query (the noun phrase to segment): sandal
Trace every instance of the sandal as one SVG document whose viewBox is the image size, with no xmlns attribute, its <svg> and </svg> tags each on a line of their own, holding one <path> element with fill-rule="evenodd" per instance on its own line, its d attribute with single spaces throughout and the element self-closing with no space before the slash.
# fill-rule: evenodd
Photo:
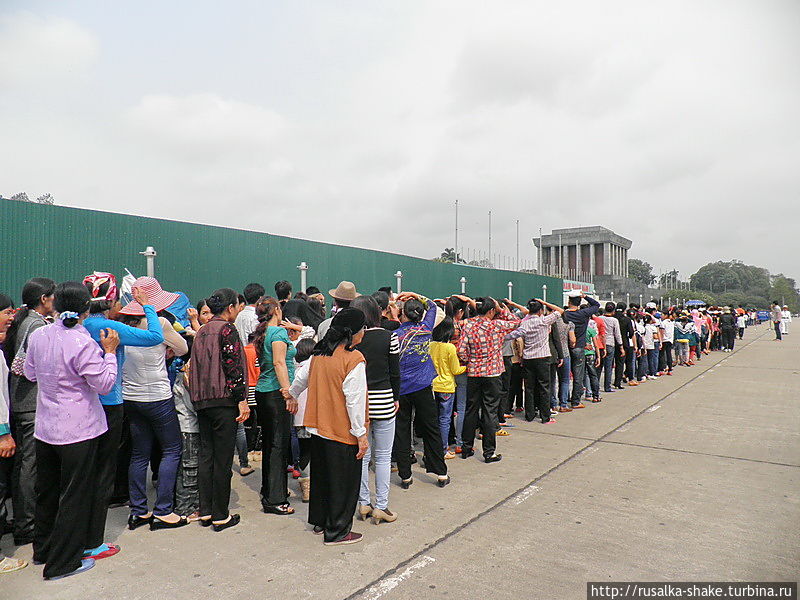
<svg viewBox="0 0 800 600">
<path fill-rule="evenodd" d="M 295 513 L 295 510 L 288 504 L 284 504 L 272 506 L 271 505 L 263 506 L 262 511 L 267 514 L 286 515 L 290 515 Z"/>
<path fill-rule="evenodd" d="M 18 571 L 28 566 L 28 564 L 25 560 L 7 557 L 4 557 L 0 562 L 0 573 L 8 573 Z"/>
</svg>

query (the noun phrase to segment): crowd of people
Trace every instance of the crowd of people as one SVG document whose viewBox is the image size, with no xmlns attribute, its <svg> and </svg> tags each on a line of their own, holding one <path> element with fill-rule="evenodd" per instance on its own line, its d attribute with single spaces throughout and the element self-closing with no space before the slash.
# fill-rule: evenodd
<svg viewBox="0 0 800 600">
<path fill-rule="evenodd" d="M 501 461 L 497 439 L 511 435 L 514 418 L 552 426 L 558 417 L 603 401 L 603 396 L 671 374 L 680 366 L 690 367 L 713 350 L 730 352 L 751 321 L 744 309 L 690 309 L 605 303 L 575 291 L 563 307 L 535 297 L 522 306 L 508 299 L 457 295 L 435 300 L 413 292 L 393 293 L 389 287 L 363 295 L 347 280 L 325 294 L 314 286 L 294 294 L 288 281 L 276 282 L 274 297 L 256 282 L 241 291 L 221 287 L 193 307 L 182 293 L 166 292 L 152 276 L 136 279 L 124 304 L 114 275 L 95 271 L 82 280 L 61 283 L 37 277 L 24 284 L 21 308 L 0 293 L 0 470 L 0 533 L 12 532 L 15 545 L 33 544 L 33 563 L 42 565 L 46 580 L 78 574 L 121 550 L 104 538 L 108 507 L 129 506 L 128 528 L 175 529 L 195 522 L 217 533 L 240 524 L 241 516 L 229 511 L 234 455 L 242 478 L 256 472 L 251 463 L 261 462 L 260 501 L 264 514 L 292 515 L 288 478 L 297 478 L 301 501 L 309 503 L 308 522 L 326 545 L 352 544 L 363 538 L 352 530 L 354 518 L 389 524 L 399 517 L 390 507 L 392 471 L 397 471 L 401 490 L 413 485 L 412 465 L 419 462 L 438 488 L 452 483 L 448 460 L 474 457 L 478 440 L 484 463 Z M 26 567 L 24 561 L 6 556 L 0 563 L 2 574 Z M 422 456 L 415 452 L 416 439 L 422 440 Z M 154 491 L 148 494 L 148 471 Z"/>
</svg>

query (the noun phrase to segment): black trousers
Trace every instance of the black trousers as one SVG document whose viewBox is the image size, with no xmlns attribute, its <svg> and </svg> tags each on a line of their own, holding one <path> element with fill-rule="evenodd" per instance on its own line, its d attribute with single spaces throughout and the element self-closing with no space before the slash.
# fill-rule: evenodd
<svg viewBox="0 0 800 600">
<path fill-rule="evenodd" d="M 128 472 L 131 460 L 132 452 L 132 442 L 129 419 L 123 404 L 123 417 L 121 427 L 121 434 L 117 454 L 117 464 L 113 490 L 110 502 L 127 502 L 129 498 L 129 485 Z"/>
<path fill-rule="evenodd" d="M 511 360 L 511 356 L 503 356 L 503 359 L 505 370 L 501 376 L 501 395 L 498 410 L 498 423 L 504 421 L 504 415 L 512 413 L 510 388 L 511 378 L 511 368 L 512 364 Z"/>
<path fill-rule="evenodd" d="M 468 377 L 466 410 L 462 435 L 462 452 L 473 450 L 475 433 L 478 423 L 480 412 L 480 427 L 482 435 L 482 449 L 484 457 L 491 457 L 496 451 L 496 423 L 495 418 L 500 397 L 500 376 L 492 377 Z"/>
<path fill-rule="evenodd" d="M 550 393 L 551 357 L 544 358 L 524 359 L 525 371 L 527 377 L 526 382 L 526 386 L 532 390 L 532 394 L 526 398 L 525 409 L 525 417 L 527 421 L 533 421 L 537 410 L 543 423 L 549 422 L 550 418 Z"/>
<path fill-rule="evenodd" d="M 292 416 L 286 409 L 285 400 L 280 391 L 266 392 L 256 391 L 257 410 L 262 432 L 262 476 L 261 501 L 263 506 L 276 506 L 288 503 L 289 494 L 288 487 L 287 467 L 290 459 L 290 429 L 292 421 Z"/>
<path fill-rule="evenodd" d="M 111 406 L 103 406 L 107 422 L 108 430 L 98 438 L 97 456 L 95 464 L 95 476 L 96 486 L 86 544 L 87 549 L 95 548 L 104 543 L 105 530 L 109 501 L 113 490 L 117 466 L 117 454 L 122 434 L 123 415 L 124 409 L 122 404 Z"/>
<path fill-rule="evenodd" d="M 659 370 L 662 371 L 671 371 L 673 368 L 673 342 L 661 341 L 660 353 Z"/>
<path fill-rule="evenodd" d="M 36 508 L 36 491 L 37 471 L 36 446 L 34 436 L 35 412 L 15 412 L 12 416 L 13 436 L 16 446 L 12 476 L 12 500 L 14 516 L 14 530 L 13 535 L 16 543 L 29 543 L 34 536 L 34 516 Z"/>
<path fill-rule="evenodd" d="M 7 458 L 0 458 L 0 538 L 8 531 L 11 531 L 11 525 L 6 504 L 7 500 L 11 498 L 12 492 L 11 484 L 14 460 L 12 456 Z"/>
<path fill-rule="evenodd" d="M 37 465 L 35 522 L 33 546 L 33 560 L 45 563 L 43 574 L 45 578 L 66 574 L 80 567 L 90 522 L 96 483 L 95 479 L 98 438 L 81 442 L 62 445 L 51 445 L 36 439 L 36 461 Z"/>
<path fill-rule="evenodd" d="M 412 410 L 415 414 L 414 421 L 416 434 L 422 436 L 424 448 L 424 465 L 427 472 L 443 476 L 447 474 L 447 469 L 444 459 L 444 453 L 440 429 L 438 423 L 438 404 L 435 398 L 431 386 L 398 397 L 399 407 L 395 423 L 395 435 L 393 449 L 393 453 L 396 458 L 399 476 L 403 479 L 411 479 L 412 450 L 411 431 Z M 312 473 L 314 468 L 312 458 Z"/>
<path fill-rule="evenodd" d="M 221 521 L 227 519 L 230 498 L 232 466 L 237 425 L 238 408 L 229 406 L 205 408 L 197 411 L 200 434 L 198 473 L 199 509 L 201 516 L 211 515 L 212 521 Z"/>
<path fill-rule="evenodd" d="M 358 446 L 343 443 L 312 435 L 311 440 L 311 467 L 313 474 L 310 485 L 309 523 L 324 528 L 324 541 L 329 542 L 337 541 L 350 533 L 359 493 L 363 460 L 357 458 Z"/>
<path fill-rule="evenodd" d="M 627 356 L 630 351 L 630 347 L 622 346 L 618 346 L 615 354 L 614 375 L 614 386 L 619 388 L 622 384 L 622 380 L 626 366 Z M 625 356 L 622 355 L 623 348 L 625 352 Z"/>
<path fill-rule="evenodd" d="M 744 327 L 739 327 L 738 330 L 738 336 L 740 340 L 742 340 L 744 335 L 745 329 Z"/>
<path fill-rule="evenodd" d="M 524 404 L 523 391 L 523 369 L 521 363 L 512 363 L 509 392 L 509 407 L 510 409 L 515 407 L 522 408 Z"/>
<path fill-rule="evenodd" d="M 736 330 L 733 328 L 724 328 L 722 330 L 723 344 L 726 349 L 733 349 L 735 344 L 736 334 Z"/>
</svg>

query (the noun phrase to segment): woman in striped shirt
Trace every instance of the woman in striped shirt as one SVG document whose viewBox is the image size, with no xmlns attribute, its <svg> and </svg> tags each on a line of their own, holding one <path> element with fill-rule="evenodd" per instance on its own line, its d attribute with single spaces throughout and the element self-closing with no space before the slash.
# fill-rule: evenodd
<svg viewBox="0 0 800 600">
<path fill-rule="evenodd" d="M 366 328 L 362 342 L 356 347 L 365 357 L 368 394 L 369 426 L 368 431 L 369 447 L 363 460 L 358 512 L 359 517 L 363 520 L 371 516 L 374 524 L 396 521 L 397 515 L 388 509 L 391 468 L 391 456 L 395 433 L 395 416 L 397 412 L 400 381 L 398 338 L 394 333 L 381 327 L 381 310 L 376 300 L 370 296 L 360 296 L 351 301 L 351 307 L 359 309 L 366 315 Z M 375 458 L 375 504 L 371 502 L 369 484 L 369 463 L 373 454 Z"/>
</svg>

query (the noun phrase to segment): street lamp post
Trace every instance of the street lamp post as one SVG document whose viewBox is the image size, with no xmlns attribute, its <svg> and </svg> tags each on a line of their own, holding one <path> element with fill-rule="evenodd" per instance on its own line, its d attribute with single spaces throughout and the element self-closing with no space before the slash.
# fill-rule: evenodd
<svg viewBox="0 0 800 600">
<path fill-rule="evenodd" d="M 146 257 L 146 268 L 148 277 L 155 277 L 155 257 L 157 256 L 157 252 L 155 250 L 152 246 L 148 246 L 145 251 L 138 253 Z"/>
<path fill-rule="evenodd" d="M 513 294 L 513 282 L 509 281 L 507 285 L 508 289 L 508 297 L 507 295 L 508 300 L 513 300 L 512 296 Z"/>
<path fill-rule="evenodd" d="M 610 292 L 610 299 L 613 304 L 614 300 L 614 292 L 612 292 L 614 291 Z"/>
<path fill-rule="evenodd" d="M 297 267 L 300 272 L 300 291 L 304 293 L 307 288 L 307 272 L 309 268 L 307 263 L 303 261 Z"/>
<path fill-rule="evenodd" d="M 630 303 L 630 293 L 626 293 L 626 303 L 629 307 Z"/>
<path fill-rule="evenodd" d="M 396 279 L 396 284 L 397 292 L 398 294 L 402 292 L 402 283 L 403 275 L 402 271 L 398 270 L 394 275 Z"/>
<path fill-rule="evenodd" d="M 467 281 L 466 277 L 462 276 L 460 279 L 461 289 L 461 294 L 464 295 L 466 294 L 466 285 Z"/>
<path fill-rule="evenodd" d="M 542 299 L 546 301 L 547 299 L 547 285 L 545 284 L 543 284 L 542 289 Z"/>
</svg>

